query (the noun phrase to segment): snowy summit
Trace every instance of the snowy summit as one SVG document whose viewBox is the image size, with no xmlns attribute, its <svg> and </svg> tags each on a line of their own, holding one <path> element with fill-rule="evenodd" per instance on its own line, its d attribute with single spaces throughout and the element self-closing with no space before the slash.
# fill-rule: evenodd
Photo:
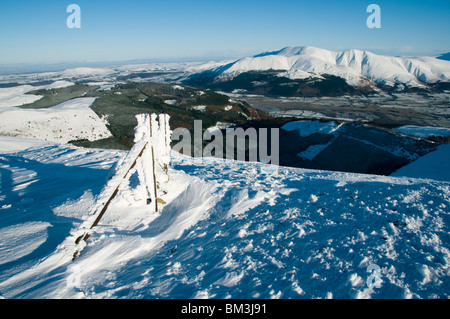
<svg viewBox="0 0 450 319">
<path fill-rule="evenodd" d="M 450 62 L 432 57 L 395 57 L 375 54 L 368 51 L 352 49 L 339 52 L 308 46 L 287 47 L 278 51 L 266 52 L 250 57 L 246 57 L 210 70 L 217 75 L 218 80 L 229 79 L 247 71 L 284 70 L 283 75 L 293 79 L 300 79 L 328 74 L 344 78 L 350 85 L 357 86 L 369 85 L 373 83 L 379 85 L 392 86 L 399 84 L 417 87 L 442 81 L 446 82 L 450 81 Z"/>
</svg>

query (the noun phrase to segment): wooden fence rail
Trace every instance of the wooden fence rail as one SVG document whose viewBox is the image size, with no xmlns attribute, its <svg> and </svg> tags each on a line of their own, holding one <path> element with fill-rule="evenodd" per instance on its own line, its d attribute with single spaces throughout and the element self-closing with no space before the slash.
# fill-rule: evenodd
<svg viewBox="0 0 450 319">
<path fill-rule="evenodd" d="M 168 122 L 169 118 L 167 114 L 160 115 L 160 121 L 158 128 L 152 127 L 152 122 L 156 123 L 156 115 L 150 116 L 146 114 L 136 116 L 138 120 L 138 125 L 135 130 L 135 144 L 124 159 L 119 168 L 116 168 L 116 173 L 110 180 L 98 198 L 101 199 L 106 199 L 106 201 L 100 204 L 98 202 L 92 216 L 96 218 L 90 225 L 85 222 L 82 234 L 76 238 L 75 243 L 77 247 L 72 259 L 73 261 L 79 255 L 83 247 L 80 244 L 82 240 L 86 242 L 90 236 L 94 227 L 96 227 L 108 209 L 109 205 L 119 192 L 122 182 L 128 179 L 133 169 L 139 164 L 138 174 L 144 175 L 140 180 L 146 184 L 147 194 L 154 207 L 154 211 L 158 213 L 158 201 L 156 173 L 157 162 L 161 162 L 155 160 L 155 153 L 153 143 L 158 142 L 155 138 L 164 139 L 158 143 L 164 145 L 168 149 L 162 151 L 166 153 L 170 151 L 170 147 L 168 140 L 170 140 L 170 130 L 168 127 Z M 168 163 L 162 165 L 167 167 Z M 147 165 L 151 164 L 151 168 Z M 167 174 L 167 170 L 163 173 Z"/>
</svg>

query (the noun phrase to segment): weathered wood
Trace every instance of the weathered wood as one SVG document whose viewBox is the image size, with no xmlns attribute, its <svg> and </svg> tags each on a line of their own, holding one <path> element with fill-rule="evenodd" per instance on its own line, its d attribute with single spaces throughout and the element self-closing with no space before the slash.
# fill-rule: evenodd
<svg viewBox="0 0 450 319">
<path fill-rule="evenodd" d="M 142 148 L 138 155 L 132 163 L 130 167 L 128 168 L 115 189 L 111 195 L 101 209 L 93 223 L 90 227 L 90 230 L 97 226 L 100 221 L 106 212 L 112 200 L 115 198 L 119 191 L 122 181 L 126 179 L 129 173 L 136 165 L 138 160 L 143 154 L 148 144 L 148 141 Z M 78 245 L 81 240 L 87 241 L 90 236 L 90 231 L 87 231 L 76 239 L 75 242 Z M 73 260 L 79 255 L 80 250 L 77 250 L 73 256 Z"/>
<path fill-rule="evenodd" d="M 153 176 L 154 188 L 155 206 L 155 211 L 158 212 L 157 194 L 157 187 L 156 176 L 155 167 L 154 150 L 152 145 L 151 149 L 152 155 L 153 166 L 152 164 L 153 170 Z"/>
<path fill-rule="evenodd" d="M 107 211 L 112 201 L 119 192 L 122 182 L 128 178 L 130 173 L 136 166 L 140 158 L 141 161 L 137 168 L 137 172 L 141 178 L 141 183 L 144 183 L 147 190 L 147 196 L 154 201 L 154 209 L 158 213 L 158 185 L 156 179 L 156 165 L 159 165 L 165 174 L 168 174 L 168 163 L 164 162 L 168 159 L 163 159 L 161 163 L 155 159 L 155 154 L 154 145 L 166 147 L 166 151 L 170 144 L 170 128 L 168 124 L 169 115 L 165 114 L 159 115 L 159 123 L 156 122 L 156 115 L 141 114 L 137 116 L 138 120 L 138 125 L 135 132 L 140 132 L 135 139 L 135 145 L 128 155 L 121 164 L 120 169 L 116 169 L 116 174 L 103 191 L 99 198 L 104 198 L 108 195 L 106 202 L 96 206 L 93 216 L 95 219 L 90 227 L 84 226 L 84 233 L 75 240 L 77 246 L 81 240 L 87 241 L 91 234 L 93 228 L 97 226 Z M 130 163 L 131 158 L 127 158 L 132 154 L 136 154 L 137 149 L 145 142 L 139 153 L 134 159 L 132 163 Z M 82 248 L 78 247 L 79 249 L 73 254 L 73 260 L 78 256 Z M 151 155 L 152 171 L 150 174 L 150 157 Z M 152 127 L 152 122 L 157 124 L 157 127 Z M 111 194 L 106 193 L 114 188 Z M 124 176 L 117 176 L 120 172 Z M 150 192 L 153 186 L 154 193 Z M 161 199 L 159 203 L 165 203 Z M 153 183 L 149 180 L 153 178 Z M 147 202 L 149 205 L 149 200 L 147 197 Z M 164 137 L 164 143 L 161 142 Z M 125 173 L 122 172 L 125 168 Z"/>
<path fill-rule="evenodd" d="M 111 202 L 116 196 L 119 190 L 121 183 L 119 183 L 119 184 L 114 191 L 110 197 L 104 205 L 94 222 L 90 228 L 91 229 L 97 225 L 101 219 L 108 208 Z M 146 148 L 148 143 L 146 143 L 130 167 L 126 172 L 122 178 L 122 180 L 125 180 L 130 171 L 136 166 L 137 162 L 137 161 L 142 155 Z"/>
<path fill-rule="evenodd" d="M 151 147 L 152 161 L 153 179 L 154 185 L 154 189 L 155 207 L 155 211 L 158 212 L 157 193 L 156 173 L 155 168 L 155 161 L 153 144 Z M 150 124 L 150 135 L 151 139 L 153 136 L 152 119 L 151 116 L 149 120 Z"/>
</svg>

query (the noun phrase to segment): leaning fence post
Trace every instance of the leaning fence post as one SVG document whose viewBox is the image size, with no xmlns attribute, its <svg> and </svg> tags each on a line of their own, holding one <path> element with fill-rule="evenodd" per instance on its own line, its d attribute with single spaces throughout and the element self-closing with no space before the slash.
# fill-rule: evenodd
<svg viewBox="0 0 450 319">
<path fill-rule="evenodd" d="M 170 137 L 171 133 L 169 123 L 169 116 L 165 114 L 159 116 L 159 123 L 156 119 L 156 115 L 140 114 L 136 116 L 138 124 L 135 129 L 135 143 L 124 159 L 115 169 L 115 174 L 109 181 L 102 191 L 93 210 L 92 218 L 83 223 L 80 230 L 81 235 L 76 238 L 75 243 L 78 248 L 73 256 L 73 260 L 77 257 L 84 246 L 79 243 L 83 240 L 85 243 L 90 236 L 94 227 L 98 225 L 112 201 L 118 194 L 123 181 L 128 179 L 132 170 L 136 167 L 139 177 L 140 182 L 144 183 L 147 193 L 154 202 L 155 211 L 158 212 L 158 205 L 156 172 L 157 164 L 161 167 L 165 174 L 168 174 L 167 166 L 170 159 Z M 155 159 L 155 145 L 158 149 L 159 160 Z M 102 204 L 99 203 L 100 200 L 105 200 Z M 150 191 L 153 187 L 153 192 Z"/>
<path fill-rule="evenodd" d="M 152 144 L 151 146 L 151 150 L 152 168 L 153 183 L 154 191 L 154 195 L 155 201 L 154 199 L 155 207 L 155 211 L 158 212 L 157 193 L 157 189 L 156 174 L 155 165 L 154 148 Z M 151 118 L 150 116 L 149 121 L 150 138 L 152 141 L 153 136 L 152 117 Z"/>
</svg>

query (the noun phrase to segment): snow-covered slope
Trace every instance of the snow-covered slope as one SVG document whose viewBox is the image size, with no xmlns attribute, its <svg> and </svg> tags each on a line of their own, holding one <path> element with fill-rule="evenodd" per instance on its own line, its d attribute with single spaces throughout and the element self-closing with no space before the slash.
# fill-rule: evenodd
<svg viewBox="0 0 450 319">
<path fill-rule="evenodd" d="M 448 128 L 439 127 L 419 126 L 408 125 L 406 126 L 402 126 L 398 128 L 394 129 L 396 130 L 403 133 L 408 135 L 415 136 L 423 138 L 428 138 L 431 136 L 435 136 L 450 137 L 450 129 Z"/>
<path fill-rule="evenodd" d="M 82 97 L 82 98 L 73 99 L 52 107 L 43 109 L 24 109 L 12 106 L 2 106 L 0 103 L 0 135 L 7 136 L 14 136 L 26 138 L 35 138 L 41 140 L 65 143 L 72 140 L 87 139 L 92 141 L 112 136 L 106 125 L 106 121 L 102 120 L 98 116 L 90 107 L 95 100 L 95 98 Z M 28 86 L 18 86 L 20 87 L 9 89 L 16 93 L 22 90 L 29 90 Z M 34 96 L 33 94 L 29 100 L 27 95 L 22 95 L 29 103 Z M 11 99 L 16 100 L 13 97 L 9 99 L 7 105 L 14 104 Z"/>
<path fill-rule="evenodd" d="M 231 79 L 242 72 L 260 70 L 285 70 L 284 76 L 294 79 L 313 77 L 329 74 L 344 78 L 351 85 L 366 85 L 373 82 L 379 85 L 393 86 L 398 83 L 410 86 L 421 86 L 442 81 L 450 81 L 450 62 L 432 57 L 396 57 L 379 55 L 366 51 L 352 49 L 338 52 L 307 46 L 302 47 L 288 47 L 278 51 L 264 53 L 250 57 L 246 57 L 225 65 L 210 70 L 216 73 L 219 80 Z"/>
<path fill-rule="evenodd" d="M 8 88 L 0 88 L 0 108 L 19 106 L 26 104 L 31 103 L 41 98 L 41 96 L 33 94 L 25 94 L 31 91 L 42 89 L 53 89 L 65 87 L 75 84 L 68 81 L 59 80 L 47 85 L 36 86 L 26 85 L 22 85 L 14 87 Z"/>
<path fill-rule="evenodd" d="M 0 296 L 8 298 L 391 298 L 449 298 L 450 272 L 449 222 L 450 186 L 447 182 L 306 170 L 271 166 L 257 163 L 232 162 L 216 159 L 194 159 L 173 153 L 169 182 L 160 185 L 166 193 L 166 203 L 158 214 L 150 212 L 137 179 L 134 175 L 122 187 L 79 257 L 72 262 L 74 232 L 88 216 L 95 199 L 107 181 L 109 168 L 123 158 L 125 152 L 100 150 L 86 150 L 67 145 L 39 142 L 32 146 L 29 141 L 9 137 L 0 139 L 4 151 L 0 155 L 1 190 L 0 197 Z M 367 267 L 372 264 L 380 266 L 381 287 L 370 287 L 373 278 Z"/>
<path fill-rule="evenodd" d="M 450 144 L 445 144 L 439 146 L 436 150 L 401 168 L 391 175 L 401 177 L 405 176 L 409 177 L 431 179 L 445 181 L 450 182 Z"/>
</svg>

